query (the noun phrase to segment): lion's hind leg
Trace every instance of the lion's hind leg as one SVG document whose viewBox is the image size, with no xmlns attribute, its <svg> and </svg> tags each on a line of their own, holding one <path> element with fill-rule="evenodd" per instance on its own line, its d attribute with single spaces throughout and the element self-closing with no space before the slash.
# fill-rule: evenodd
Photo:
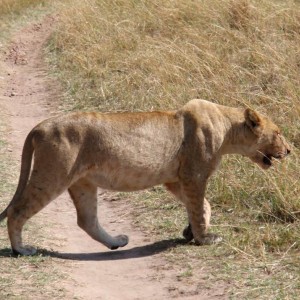
<svg viewBox="0 0 300 300">
<path fill-rule="evenodd" d="M 92 183 L 85 179 L 80 179 L 69 188 L 69 193 L 73 201 L 77 211 L 77 218 L 78 226 L 88 233 L 93 239 L 103 244 L 112 250 L 125 246 L 128 242 L 128 237 L 125 235 L 120 235 L 113 237 L 106 232 L 101 226 L 98 221 L 97 214 L 97 186 L 93 185 Z"/>
<path fill-rule="evenodd" d="M 46 206 L 50 202 L 54 199 L 56 195 L 50 191 L 51 187 L 45 188 L 38 186 L 32 181 L 28 183 L 20 200 L 8 208 L 7 217 L 7 221 L 8 231 L 12 248 L 13 253 L 17 255 L 33 255 L 36 253 L 36 249 L 30 246 L 24 246 L 22 242 L 22 230 L 25 223 L 33 216 Z"/>
</svg>

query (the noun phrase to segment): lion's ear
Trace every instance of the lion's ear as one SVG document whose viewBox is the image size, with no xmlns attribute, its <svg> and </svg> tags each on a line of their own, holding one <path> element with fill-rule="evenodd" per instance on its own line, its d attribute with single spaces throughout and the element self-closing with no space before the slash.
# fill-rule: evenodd
<svg viewBox="0 0 300 300">
<path fill-rule="evenodd" d="M 247 108 L 244 113 L 247 126 L 257 135 L 258 135 L 261 133 L 262 129 L 262 120 L 258 113 L 253 110 L 249 108 Z"/>
</svg>

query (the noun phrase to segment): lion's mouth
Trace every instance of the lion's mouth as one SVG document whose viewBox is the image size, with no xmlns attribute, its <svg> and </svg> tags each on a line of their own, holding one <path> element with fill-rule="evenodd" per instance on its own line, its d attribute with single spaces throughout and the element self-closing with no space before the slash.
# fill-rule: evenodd
<svg viewBox="0 0 300 300">
<path fill-rule="evenodd" d="M 264 154 L 263 159 L 263 164 L 268 167 L 272 166 L 273 162 L 272 160 L 273 158 L 277 160 L 279 160 L 283 158 L 283 155 L 277 154 L 278 155 Z"/>
<path fill-rule="evenodd" d="M 265 154 L 263 157 L 263 161 L 264 165 L 268 166 L 272 166 L 272 155 Z"/>
</svg>

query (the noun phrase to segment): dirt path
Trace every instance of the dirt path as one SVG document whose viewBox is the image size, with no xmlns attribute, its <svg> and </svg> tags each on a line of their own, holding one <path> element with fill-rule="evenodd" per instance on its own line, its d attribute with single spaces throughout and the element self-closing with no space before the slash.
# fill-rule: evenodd
<svg viewBox="0 0 300 300">
<path fill-rule="evenodd" d="M 191 281 L 189 279 L 179 280 L 177 276 L 180 271 L 166 262 L 160 253 L 176 244 L 172 241 L 165 241 L 155 242 L 140 231 L 132 226 L 130 222 L 130 213 L 132 209 L 126 200 L 115 199 L 114 194 L 99 191 L 99 212 L 99 219 L 106 229 L 113 234 L 125 233 L 129 235 L 130 239 L 129 245 L 120 251 L 109 251 L 103 246 L 89 238 L 76 224 L 76 217 L 75 210 L 67 193 L 63 194 L 40 213 L 37 222 L 42 222 L 46 228 L 50 223 L 54 225 L 46 229 L 47 235 L 42 246 L 47 249 L 63 273 L 68 274 L 69 278 L 60 283 L 67 290 L 66 299 L 131 299 L 169 299 L 173 298 L 196 299 L 226 299 L 224 287 L 218 286 L 209 289 L 203 287 L 203 273 Z M 0 92 L 0 108 L 7 115 L 10 128 L 9 139 L 13 153 L 19 162 L 22 147 L 25 137 L 32 127 L 40 121 L 56 113 L 57 99 L 59 95 L 59 89 L 57 83 L 47 77 L 46 66 L 42 58 L 42 52 L 43 46 L 50 34 L 55 22 L 54 17 L 48 16 L 39 23 L 32 24 L 24 28 L 13 36 L 9 50 L 4 53 L 0 53 L 2 70 Z M 67 265 L 60 262 L 68 260 Z M 30 242 L 35 241 L 31 236 Z"/>
</svg>

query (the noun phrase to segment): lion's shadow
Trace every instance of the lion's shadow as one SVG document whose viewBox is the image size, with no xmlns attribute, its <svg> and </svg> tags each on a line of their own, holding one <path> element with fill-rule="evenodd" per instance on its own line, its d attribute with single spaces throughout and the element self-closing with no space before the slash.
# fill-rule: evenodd
<svg viewBox="0 0 300 300">
<path fill-rule="evenodd" d="M 177 246 L 186 244 L 186 239 L 168 239 L 141 246 L 136 247 L 129 249 L 123 249 L 111 251 L 102 252 L 84 253 L 64 253 L 55 251 L 51 251 L 44 249 L 39 249 L 37 255 L 39 255 L 68 260 L 87 261 L 101 261 L 118 260 L 131 259 L 150 256 L 160 253 L 172 248 L 176 248 Z M 13 256 L 10 249 L 6 248 L 0 250 L 0 257 L 6 257 Z"/>
</svg>

